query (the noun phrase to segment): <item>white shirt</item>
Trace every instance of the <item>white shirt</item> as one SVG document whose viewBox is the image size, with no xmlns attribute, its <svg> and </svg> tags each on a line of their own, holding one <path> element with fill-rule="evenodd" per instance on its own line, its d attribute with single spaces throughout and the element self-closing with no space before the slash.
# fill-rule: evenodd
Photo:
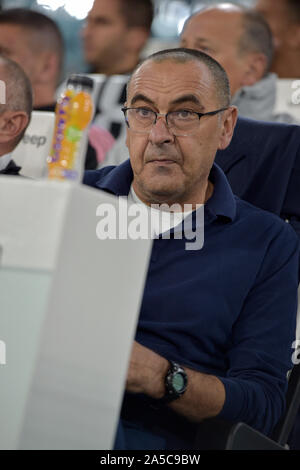
<svg viewBox="0 0 300 470">
<path fill-rule="evenodd" d="M 131 185 L 130 191 L 128 197 L 128 202 L 135 204 L 141 204 L 147 208 L 148 213 L 150 217 L 152 233 L 153 235 L 157 236 L 160 234 L 167 232 L 171 229 L 182 223 L 182 222 L 187 216 L 193 212 L 193 210 L 171 212 L 171 211 L 157 209 L 147 205 L 139 199 Z"/>
<path fill-rule="evenodd" d="M 11 153 L 9 153 L 2 156 L 0 156 L 0 171 L 4 170 L 8 165 L 12 157 Z"/>
</svg>

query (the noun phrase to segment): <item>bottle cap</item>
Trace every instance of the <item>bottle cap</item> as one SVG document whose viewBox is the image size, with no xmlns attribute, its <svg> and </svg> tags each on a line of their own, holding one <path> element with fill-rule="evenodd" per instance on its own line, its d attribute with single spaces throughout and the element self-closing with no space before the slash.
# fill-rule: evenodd
<svg viewBox="0 0 300 470">
<path fill-rule="evenodd" d="M 93 79 L 85 75 L 73 74 L 71 74 L 67 81 L 67 85 L 80 85 L 84 87 L 89 87 L 87 88 L 93 89 L 94 82 Z"/>
</svg>

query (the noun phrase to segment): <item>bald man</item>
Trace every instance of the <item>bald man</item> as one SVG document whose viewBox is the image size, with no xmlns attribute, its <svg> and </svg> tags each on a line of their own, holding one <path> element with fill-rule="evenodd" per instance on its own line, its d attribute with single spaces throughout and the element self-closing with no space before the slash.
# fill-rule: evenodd
<svg viewBox="0 0 300 470">
<path fill-rule="evenodd" d="M 276 75 L 269 73 L 273 54 L 273 46 L 271 32 L 266 22 L 259 13 L 231 4 L 227 3 L 212 7 L 205 8 L 191 16 L 186 22 L 181 37 L 181 46 L 196 49 L 209 54 L 223 66 L 229 77 L 232 99 L 232 103 L 238 107 L 240 116 L 261 120 L 292 123 L 296 121 L 293 117 L 285 113 L 275 114 L 274 109 L 276 98 Z"/>
<path fill-rule="evenodd" d="M 291 367 L 291 347 L 295 332 L 296 297 L 298 280 L 298 240 L 292 228 L 275 216 L 252 206 L 233 196 L 224 174 L 214 163 L 216 151 L 229 145 L 237 118 L 237 109 L 231 105 L 228 79 L 223 68 L 208 55 L 189 49 L 171 49 L 153 54 L 134 70 L 128 85 L 126 101 L 123 110 L 127 131 L 126 142 L 131 159 L 118 166 L 85 173 L 84 183 L 127 199 L 145 210 L 151 218 L 170 210 L 176 218 L 164 226 L 157 227 L 137 326 L 136 337 L 131 352 L 116 448 L 133 450 L 142 449 L 191 449 L 200 421 L 215 417 L 231 421 L 243 421 L 268 434 L 283 412 L 287 370 Z M 196 228 L 198 203 L 203 208 L 205 229 L 204 248 L 186 252 L 185 237 L 177 236 L 189 222 Z"/>
<path fill-rule="evenodd" d="M 4 57 L 0 57 L 0 76 L 1 90 L 4 91 L 3 95 L 5 103 L 1 102 L 0 113 L 0 174 L 18 175 L 21 168 L 16 165 L 12 159 L 11 154 L 14 149 L 21 140 L 30 121 L 32 106 L 32 91 L 30 81 L 18 64 Z"/>
</svg>

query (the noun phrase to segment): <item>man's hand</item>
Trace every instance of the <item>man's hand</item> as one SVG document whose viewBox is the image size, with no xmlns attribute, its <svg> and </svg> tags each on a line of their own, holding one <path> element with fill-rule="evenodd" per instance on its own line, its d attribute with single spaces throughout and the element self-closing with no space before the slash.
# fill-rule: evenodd
<svg viewBox="0 0 300 470">
<path fill-rule="evenodd" d="M 159 399 L 163 397 L 165 393 L 164 379 L 169 367 L 169 363 L 166 359 L 149 349 L 134 341 L 131 353 L 131 357 L 127 377 L 126 390 L 132 393 L 143 393 L 153 398 Z"/>
<path fill-rule="evenodd" d="M 175 411 L 192 421 L 198 422 L 206 418 L 216 416 L 221 410 L 224 404 L 225 398 L 225 390 L 221 381 L 215 376 L 206 374 L 184 367 L 188 377 L 188 384 L 186 392 L 178 399 L 168 405 Z M 126 390 L 132 393 L 143 393 L 155 399 L 161 399 L 165 394 L 165 386 L 164 382 L 166 374 L 169 368 L 169 362 L 164 358 L 153 351 L 143 346 L 135 341 L 132 348 L 129 368 L 127 377 Z"/>
</svg>

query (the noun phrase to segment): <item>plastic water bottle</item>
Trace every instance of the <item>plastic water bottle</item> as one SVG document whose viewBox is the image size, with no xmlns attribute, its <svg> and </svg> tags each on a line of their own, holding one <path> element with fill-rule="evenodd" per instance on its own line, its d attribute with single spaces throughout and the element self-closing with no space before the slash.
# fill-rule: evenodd
<svg viewBox="0 0 300 470">
<path fill-rule="evenodd" d="M 94 83 L 92 79 L 86 76 L 74 74 L 69 77 L 66 88 L 58 100 L 55 111 L 56 117 L 53 139 L 50 154 L 47 161 L 48 165 L 48 178 L 53 179 L 80 181 L 83 171 L 86 146 L 87 140 L 87 135 L 86 130 L 92 119 L 93 113 L 93 106 L 91 94 Z"/>
</svg>

